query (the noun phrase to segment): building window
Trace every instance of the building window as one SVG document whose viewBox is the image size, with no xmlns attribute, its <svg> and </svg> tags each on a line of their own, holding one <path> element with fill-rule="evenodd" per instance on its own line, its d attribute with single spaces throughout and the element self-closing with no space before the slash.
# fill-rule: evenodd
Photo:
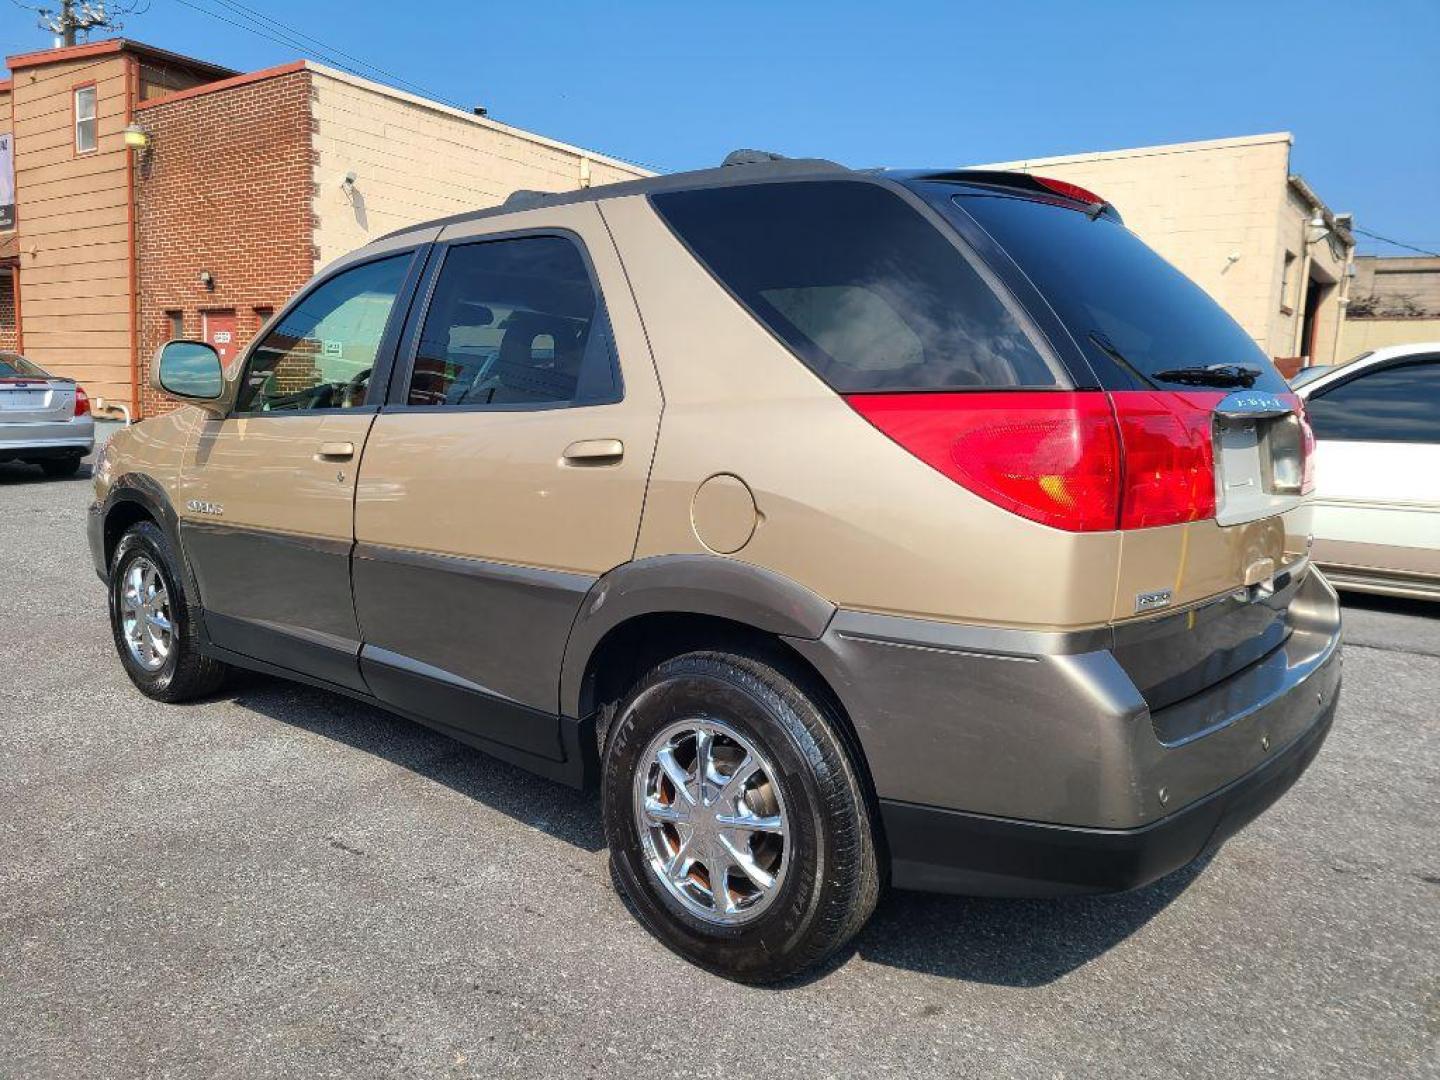
<svg viewBox="0 0 1440 1080">
<path fill-rule="evenodd" d="M 98 144 L 97 117 L 97 87 L 92 84 L 76 88 L 74 94 L 75 149 L 77 153 L 86 153 L 96 151 Z"/>
<path fill-rule="evenodd" d="M 184 338 L 183 317 L 183 312 L 178 310 L 170 310 L 165 313 L 167 328 L 168 340 L 180 340 Z"/>
<path fill-rule="evenodd" d="M 1297 256 L 1293 252 L 1285 251 L 1280 296 L 1280 306 L 1282 313 L 1289 315 L 1294 313 L 1294 303 L 1293 296 Z"/>
</svg>

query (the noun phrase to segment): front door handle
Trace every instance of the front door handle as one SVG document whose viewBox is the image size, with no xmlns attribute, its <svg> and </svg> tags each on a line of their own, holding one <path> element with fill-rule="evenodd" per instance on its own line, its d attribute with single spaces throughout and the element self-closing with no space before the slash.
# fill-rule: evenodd
<svg viewBox="0 0 1440 1080">
<path fill-rule="evenodd" d="M 321 445 L 315 458 L 319 461 L 332 461 L 347 460 L 353 457 L 355 451 L 354 444 L 350 442 L 328 442 Z"/>
<path fill-rule="evenodd" d="M 564 464 L 578 466 L 596 466 L 616 464 L 622 460 L 624 451 L 623 444 L 619 439 L 593 439 L 573 442 L 565 448 L 562 458 Z"/>
</svg>

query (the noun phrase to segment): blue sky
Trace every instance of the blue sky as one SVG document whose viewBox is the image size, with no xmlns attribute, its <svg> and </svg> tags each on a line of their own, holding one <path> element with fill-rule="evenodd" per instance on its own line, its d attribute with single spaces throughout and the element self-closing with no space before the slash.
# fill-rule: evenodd
<svg viewBox="0 0 1440 1080">
<path fill-rule="evenodd" d="M 1440 251 L 1440 0 L 1139 2 L 857 3 L 846 0 L 705 4 L 679 2 L 406 4 L 388 0 L 152 0 L 148 12 L 128 16 L 125 35 L 245 70 L 295 59 L 303 50 L 246 32 L 194 9 L 201 6 L 239 23 L 256 11 L 457 104 L 485 104 L 498 119 L 668 171 L 713 164 L 734 147 L 754 146 L 862 165 L 939 166 L 1283 130 L 1297 136 L 1292 164 L 1336 211 L 1354 211 L 1363 229 Z M 13 54 L 49 44 L 30 13 L 11 4 L 0 10 L 0 47 Z M 1362 253 L 1405 253 L 1362 237 Z"/>
</svg>

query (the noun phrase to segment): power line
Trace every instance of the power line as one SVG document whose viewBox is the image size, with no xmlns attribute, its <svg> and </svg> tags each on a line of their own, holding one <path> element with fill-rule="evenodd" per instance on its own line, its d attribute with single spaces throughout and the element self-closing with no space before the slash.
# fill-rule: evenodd
<svg viewBox="0 0 1440 1080">
<path fill-rule="evenodd" d="M 1424 255 L 1434 257 L 1440 257 L 1440 252 L 1428 250 L 1417 246 L 1394 240 L 1352 225 L 1350 229 L 1354 232 L 1399 248 L 1403 248 Z"/>
<path fill-rule="evenodd" d="M 334 56 L 345 59 L 388 79 L 398 85 L 441 101 L 447 100 L 417 84 L 413 83 L 362 58 L 345 52 L 317 38 L 235 0 L 211 0 L 241 15 L 268 24 L 294 37 L 310 43 Z M 447 101 L 459 109 L 464 107 Z"/>
<path fill-rule="evenodd" d="M 213 0 L 224 5 L 228 13 L 240 16 L 237 20 L 188 0 L 175 0 L 181 5 L 227 24 L 288 48 L 316 54 L 318 59 L 362 78 L 371 78 L 378 75 L 422 95 L 464 111 L 465 107 L 368 62 L 352 56 L 302 32 L 292 29 L 285 24 L 228 0 Z"/>
</svg>

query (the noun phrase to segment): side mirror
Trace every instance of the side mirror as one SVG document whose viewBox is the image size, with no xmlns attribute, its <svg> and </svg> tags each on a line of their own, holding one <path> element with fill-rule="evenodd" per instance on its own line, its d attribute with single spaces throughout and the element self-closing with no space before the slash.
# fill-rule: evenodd
<svg viewBox="0 0 1440 1080">
<path fill-rule="evenodd" d="M 222 410 L 226 387 L 220 359 L 215 349 L 207 343 L 181 340 L 168 341 L 158 349 L 151 363 L 151 381 L 154 388 L 169 397 L 216 412 Z"/>
</svg>

